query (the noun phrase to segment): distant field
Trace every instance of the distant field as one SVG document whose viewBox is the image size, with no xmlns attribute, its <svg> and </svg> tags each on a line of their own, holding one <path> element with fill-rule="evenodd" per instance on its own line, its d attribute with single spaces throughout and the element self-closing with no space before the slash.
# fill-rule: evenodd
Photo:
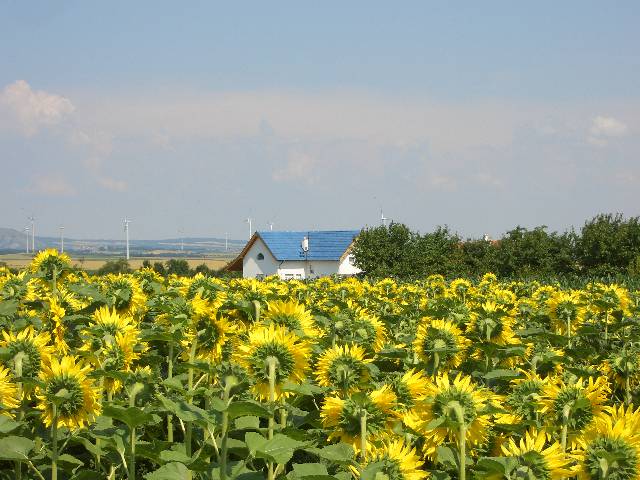
<svg viewBox="0 0 640 480">
<path fill-rule="evenodd" d="M 232 258 L 216 257 L 218 258 L 184 258 L 189 264 L 190 268 L 194 268 L 199 265 L 203 264 L 212 269 L 219 269 L 226 265 Z M 86 257 L 82 258 L 76 257 L 72 257 L 73 264 L 86 270 L 97 270 L 109 260 L 116 260 L 117 258 Z M 23 268 L 31 262 L 31 255 L 21 254 L 7 254 L 5 255 L 0 255 L 0 262 L 5 262 L 10 268 Z M 136 269 L 141 267 L 144 260 L 149 260 L 152 264 L 156 262 L 165 262 L 171 258 L 176 257 L 136 257 L 129 260 L 132 269 Z"/>
</svg>

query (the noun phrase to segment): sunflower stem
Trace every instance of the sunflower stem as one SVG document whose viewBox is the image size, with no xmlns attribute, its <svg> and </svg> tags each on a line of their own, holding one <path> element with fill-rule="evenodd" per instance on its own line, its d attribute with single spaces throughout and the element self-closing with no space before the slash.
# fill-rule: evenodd
<svg viewBox="0 0 640 480">
<path fill-rule="evenodd" d="M 568 346 L 570 349 L 572 344 L 571 335 L 571 316 L 569 315 L 567 315 L 567 322 L 566 320 L 567 326 L 567 336 Z"/>
<path fill-rule="evenodd" d="M 275 423 L 274 415 L 275 393 L 277 359 L 271 356 L 266 359 L 268 368 L 269 390 L 269 396 L 270 412 L 268 420 L 268 440 L 273 439 Z M 273 462 L 268 462 L 268 480 L 272 480 L 275 478 L 274 471 L 274 466 Z"/>
<path fill-rule="evenodd" d="M 51 480 L 57 480 L 57 473 L 58 447 L 57 443 L 58 431 L 58 411 L 56 403 L 52 401 L 52 415 L 51 438 L 52 445 L 51 462 Z"/>
<path fill-rule="evenodd" d="M 52 273 L 52 295 L 54 299 L 57 295 L 57 267 L 54 265 Z"/>
<path fill-rule="evenodd" d="M 450 407 L 453 411 L 457 419 L 459 430 L 458 434 L 459 462 L 459 480 L 466 480 L 466 439 L 467 427 L 464 413 L 464 407 L 457 401 L 451 402 Z"/>
<path fill-rule="evenodd" d="M 227 467 L 228 445 L 228 436 L 229 414 L 227 409 L 222 413 L 221 440 L 220 469 L 220 480 L 227 480 Z M 231 390 L 236 383 L 235 377 L 227 376 L 225 379 L 225 386 L 223 394 L 223 401 L 227 407 L 230 403 L 230 396 Z"/>
<path fill-rule="evenodd" d="M 433 372 L 433 378 L 435 383 L 435 379 L 436 381 L 439 365 L 440 361 L 440 357 L 438 352 L 434 352 Z"/>
<path fill-rule="evenodd" d="M 252 302 L 254 306 L 254 321 L 255 323 L 259 322 L 261 313 L 261 305 L 259 301 L 257 300 L 253 300 Z"/>
<path fill-rule="evenodd" d="M 360 418 L 360 439 L 361 461 L 364 466 L 366 460 L 367 446 L 367 410 L 362 410 Z"/>
<path fill-rule="evenodd" d="M 167 363 L 167 377 L 169 380 L 172 379 L 173 373 L 173 343 L 169 342 L 168 348 Z M 169 414 L 167 417 L 167 438 L 168 442 L 173 442 L 173 415 Z"/>
<path fill-rule="evenodd" d="M 25 355 L 23 351 L 17 353 L 14 357 L 14 362 L 15 374 L 17 378 L 21 378 L 23 374 L 23 359 Z M 19 408 L 18 419 L 20 422 L 24 417 L 24 412 L 22 404 L 23 396 L 23 386 L 22 382 L 17 382 L 16 386 L 17 390 L 17 395 L 20 402 Z M 19 460 L 15 462 L 16 474 L 15 476 L 16 480 L 22 480 L 22 462 Z"/>
<path fill-rule="evenodd" d="M 135 473 L 136 429 L 134 428 L 130 428 L 130 459 L 128 465 L 128 480 L 135 480 Z M 129 407 L 135 407 L 135 400 L 137 395 L 144 387 L 140 382 L 136 382 L 132 387 L 129 393 Z"/>
<path fill-rule="evenodd" d="M 561 446 L 564 452 L 566 450 L 567 444 L 568 428 L 568 424 L 571 410 L 571 406 L 572 405 L 568 404 L 563 407 L 562 423 L 561 438 Z"/>
<path fill-rule="evenodd" d="M 188 398 L 187 400 L 189 404 L 193 404 L 193 386 L 194 370 L 192 366 L 195 360 L 198 341 L 198 335 L 195 335 L 190 351 L 189 362 L 190 365 L 188 369 Z M 188 421 L 186 424 L 184 437 L 185 449 L 185 454 L 189 457 L 191 457 L 192 449 L 192 422 Z M 191 472 L 189 469 L 186 476 L 187 480 L 192 478 Z"/>
</svg>

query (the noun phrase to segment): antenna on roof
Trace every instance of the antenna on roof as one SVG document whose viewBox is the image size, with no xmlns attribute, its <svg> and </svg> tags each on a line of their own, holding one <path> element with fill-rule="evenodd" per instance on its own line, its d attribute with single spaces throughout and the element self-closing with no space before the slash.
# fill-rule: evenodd
<svg viewBox="0 0 640 480">
<path fill-rule="evenodd" d="M 268 224 L 270 231 L 273 231 L 273 227 L 274 223 L 271 221 L 269 221 Z"/>
</svg>

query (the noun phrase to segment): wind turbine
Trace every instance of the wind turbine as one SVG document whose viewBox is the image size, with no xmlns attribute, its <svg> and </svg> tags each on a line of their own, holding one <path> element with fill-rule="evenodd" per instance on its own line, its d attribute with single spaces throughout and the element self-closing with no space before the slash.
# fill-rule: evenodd
<svg viewBox="0 0 640 480">
<path fill-rule="evenodd" d="M 251 239 L 252 234 L 253 236 L 252 224 L 252 220 L 254 220 L 250 217 L 249 216 L 246 220 L 249 226 L 249 239 Z"/>
<path fill-rule="evenodd" d="M 31 221 L 31 225 L 32 243 L 32 252 L 35 253 L 35 219 L 33 215 L 27 218 Z"/>
<path fill-rule="evenodd" d="M 228 232 L 225 232 L 225 251 L 228 251 L 228 234 L 229 236 Z"/>
<path fill-rule="evenodd" d="M 59 227 L 60 231 L 60 239 L 61 249 L 60 253 L 64 253 L 64 226 L 61 226 Z"/>
<path fill-rule="evenodd" d="M 270 231 L 273 231 L 273 227 L 274 223 L 275 222 L 272 221 L 268 222 L 268 224 Z"/>
<path fill-rule="evenodd" d="M 129 228 L 130 220 L 125 217 L 124 222 L 124 228 L 126 240 L 126 260 L 130 260 L 129 240 Z"/>
<path fill-rule="evenodd" d="M 27 226 L 25 226 L 24 229 L 26 237 L 26 252 L 28 255 L 29 251 L 29 247 L 30 241 L 29 236 L 30 228 Z"/>
<path fill-rule="evenodd" d="M 381 224 L 383 227 L 386 226 L 386 222 L 388 219 L 388 218 L 384 216 L 382 209 L 380 210 L 381 218 L 380 216 L 381 222 Z"/>
<path fill-rule="evenodd" d="M 179 229 L 178 232 L 180 236 L 180 242 L 181 252 L 185 251 L 184 250 L 184 231 L 181 229 Z"/>
</svg>

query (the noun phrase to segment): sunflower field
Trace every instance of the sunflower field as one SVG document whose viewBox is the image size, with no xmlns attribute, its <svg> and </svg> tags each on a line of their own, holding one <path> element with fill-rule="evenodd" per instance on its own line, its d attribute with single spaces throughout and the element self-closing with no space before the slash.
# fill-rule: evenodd
<svg viewBox="0 0 640 480">
<path fill-rule="evenodd" d="M 72 267 L 69 258 L 51 249 L 37 254 L 29 268 L 16 274 L 0 268 L 0 479 L 105 479 L 326 480 L 519 479 L 640 480 L 640 409 L 633 406 L 640 395 L 640 292 L 616 284 L 588 283 L 577 289 L 535 282 L 501 282 L 489 273 L 477 282 L 433 276 L 410 283 L 323 278 L 307 282 L 298 281 L 164 277 L 147 268 L 127 275 L 90 276 Z"/>
</svg>

